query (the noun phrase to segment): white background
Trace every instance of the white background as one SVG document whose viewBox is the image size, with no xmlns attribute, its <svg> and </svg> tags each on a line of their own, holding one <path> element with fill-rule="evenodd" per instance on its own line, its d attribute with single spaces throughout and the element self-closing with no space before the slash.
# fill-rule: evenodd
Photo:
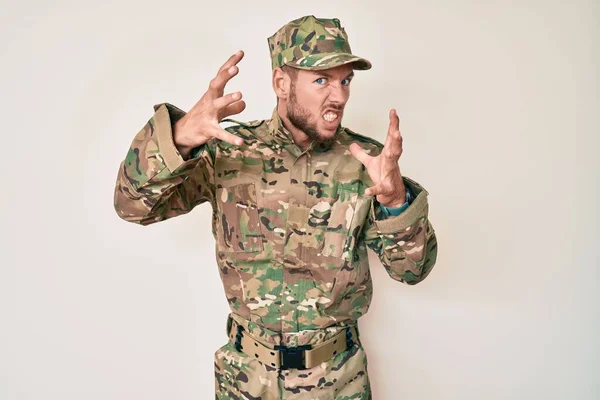
<svg viewBox="0 0 600 400">
<path fill-rule="evenodd" d="M 213 399 L 213 352 L 225 342 L 224 326 L 228 309 L 216 266 L 210 224 L 210 205 L 202 205 L 188 215 L 146 228 L 119 220 L 113 208 L 113 191 L 118 168 L 134 136 L 152 115 L 152 105 L 167 101 L 187 110 L 198 100 L 221 64 L 238 48 L 246 51 L 239 76 L 228 85 L 228 91 L 241 90 L 248 105 L 240 120 L 268 118 L 274 106 L 267 38 L 286 22 L 306 14 L 339 19 L 348 32 L 353 52 L 374 62 L 372 70 L 357 72 L 343 125 L 383 141 L 387 130 L 389 108 L 397 107 L 404 143 L 401 171 L 419 182 L 430 192 L 430 216 L 439 240 L 439 257 L 435 269 L 423 283 L 412 287 L 391 280 L 375 256 L 370 257 L 376 293 L 369 313 L 360 320 L 375 399 L 596 399 L 600 398 L 599 299 L 598 291 L 599 183 L 598 145 L 600 5 L 594 1 L 423 1 L 357 2 L 139 1 L 45 1 L 3 2 L 0 20 L 1 163 L 0 398 L 8 400 Z"/>
</svg>

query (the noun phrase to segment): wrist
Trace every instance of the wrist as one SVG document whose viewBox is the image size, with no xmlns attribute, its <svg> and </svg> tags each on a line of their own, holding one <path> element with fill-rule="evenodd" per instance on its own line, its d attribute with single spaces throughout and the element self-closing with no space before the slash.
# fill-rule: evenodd
<svg viewBox="0 0 600 400">
<path fill-rule="evenodd" d="M 402 190 L 398 193 L 388 196 L 384 199 L 378 199 L 379 203 L 384 206 L 388 208 L 397 208 L 403 206 L 407 202 L 406 189 L 402 187 Z"/>
<path fill-rule="evenodd" d="M 190 142 L 186 138 L 182 124 L 182 120 L 180 120 L 174 124 L 172 128 L 173 132 L 173 141 L 178 151 L 184 160 L 186 160 L 190 157 L 193 147 L 187 142 Z"/>
<path fill-rule="evenodd" d="M 386 204 L 380 202 L 380 204 L 388 208 L 396 208 L 400 207 L 406 203 L 406 200 L 404 196 L 402 199 L 403 200 L 400 200 Z"/>
<path fill-rule="evenodd" d="M 404 203 L 399 207 L 387 207 L 383 205 L 380 204 L 380 208 L 381 212 L 385 218 L 387 218 L 393 216 L 397 216 L 404 212 L 409 206 L 409 202 L 407 201 Z"/>
</svg>

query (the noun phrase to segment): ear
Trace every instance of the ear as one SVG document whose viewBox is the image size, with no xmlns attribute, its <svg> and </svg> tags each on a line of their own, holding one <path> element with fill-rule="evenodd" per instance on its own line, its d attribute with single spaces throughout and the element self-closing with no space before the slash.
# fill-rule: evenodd
<svg viewBox="0 0 600 400">
<path fill-rule="evenodd" d="M 272 85 L 278 99 L 283 100 L 287 100 L 290 91 L 291 79 L 282 69 L 278 67 L 273 70 L 272 77 Z"/>
</svg>

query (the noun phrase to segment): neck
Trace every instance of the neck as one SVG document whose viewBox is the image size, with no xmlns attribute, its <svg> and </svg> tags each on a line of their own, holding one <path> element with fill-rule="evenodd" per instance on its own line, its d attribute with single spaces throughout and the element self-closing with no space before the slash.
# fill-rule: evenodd
<svg viewBox="0 0 600 400">
<path fill-rule="evenodd" d="M 281 100 L 277 106 L 277 111 L 283 125 L 292 135 L 293 140 L 295 144 L 303 150 L 305 150 L 310 144 L 312 140 L 301 130 L 295 127 L 290 121 L 287 116 L 287 111 Z"/>
</svg>

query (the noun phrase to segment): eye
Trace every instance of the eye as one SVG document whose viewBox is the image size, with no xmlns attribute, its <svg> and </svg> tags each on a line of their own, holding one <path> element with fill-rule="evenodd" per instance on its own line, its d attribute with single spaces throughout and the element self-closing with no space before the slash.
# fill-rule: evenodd
<svg viewBox="0 0 600 400">
<path fill-rule="evenodd" d="M 322 78 L 315 79 L 317 80 L 313 81 L 320 85 L 324 84 L 325 82 L 326 84 L 326 78 L 320 77 Z"/>
<path fill-rule="evenodd" d="M 348 86 L 350 84 L 351 80 L 352 79 L 345 78 L 347 79 L 342 80 L 342 82 L 341 82 L 343 86 Z"/>
</svg>

